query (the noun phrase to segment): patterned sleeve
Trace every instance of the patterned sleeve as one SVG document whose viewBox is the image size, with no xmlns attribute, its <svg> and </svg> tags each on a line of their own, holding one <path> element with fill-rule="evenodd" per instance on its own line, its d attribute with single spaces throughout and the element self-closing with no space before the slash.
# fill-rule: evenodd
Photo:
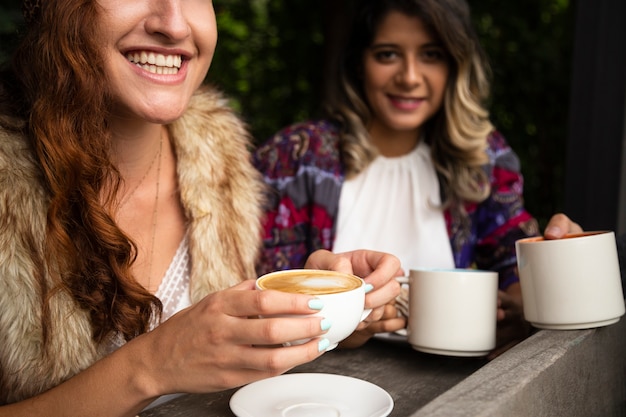
<svg viewBox="0 0 626 417">
<path fill-rule="evenodd" d="M 476 237 L 475 258 L 477 268 L 499 271 L 500 289 L 505 289 L 512 284 L 519 281 L 515 248 L 515 241 L 522 238 L 539 235 L 539 230 L 537 222 L 526 210 L 523 203 L 523 178 L 521 173 L 519 159 L 501 134 L 494 132 L 488 140 L 489 145 L 491 193 L 487 200 L 476 206 L 473 214 Z"/>
<path fill-rule="evenodd" d="M 310 253 L 320 248 L 331 249 L 335 220 L 342 176 L 339 160 L 336 128 L 325 122 L 307 122 L 293 125 L 281 130 L 255 151 L 253 161 L 257 169 L 261 172 L 268 187 L 268 192 L 263 231 L 263 247 L 257 270 L 259 275 L 270 271 L 303 267 Z"/>
</svg>

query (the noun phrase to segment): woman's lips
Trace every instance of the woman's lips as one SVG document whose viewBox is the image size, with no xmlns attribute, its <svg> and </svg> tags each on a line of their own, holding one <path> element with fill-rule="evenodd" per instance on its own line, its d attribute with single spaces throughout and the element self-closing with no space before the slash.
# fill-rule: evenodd
<svg viewBox="0 0 626 417">
<path fill-rule="evenodd" d="M 173 75 L 177 74 L 181 67 L 182 63 L 182 56 L 177 54 L 167 54 L 157 53 L 150 51 L 134 51 L 125 54 L 128 61 L 136 65 L 144 70 L 154 74 L 158 74 Z"/>
<path fill-rule="evenodd" d="M 423 98 L 407 97 L 388 95 L 389 100 L 394 107 L 399 109 L 408 111 L 417 109 L 421 104 L 424 100 Z"/>
</svg>

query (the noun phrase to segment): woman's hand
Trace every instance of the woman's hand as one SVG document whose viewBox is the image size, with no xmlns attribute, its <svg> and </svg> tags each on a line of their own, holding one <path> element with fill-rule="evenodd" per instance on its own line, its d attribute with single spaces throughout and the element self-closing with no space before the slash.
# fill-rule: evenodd
<svg viewBox="0 0 626 417">
<path fill-rule="evenodd" d="M 281 374 L 294 367 L 317 358 L 325 348 L 320 317 L 302 318 L 255 318 L 259 316 L 282 314 L 311 314 L 317 311 L 308 307 L 308 302 L 315 297 L 272 291 L 254 291 L 254 280 L 249 280 L 229 289 L 211 294 L 195 305 L 177 314 L 147 334 L 140 337 L 134 342 L 143 346 L 144 353 L 139 357 L 153 384 L 152 390 L 154 395 L 178 392 L 210 392 L 236 387 L 260 379 Z M 283 343 L 304 338 L 314 339 L 299 346 L 277 347 Z"/>
<path fill-rule="evenodd" d="M 568 218 L 565 214 L 560 213 L 554 215 L 550 220 L 544 232 L 544 237 L 547 239 L 557 239 L 561 238 L 567 234 L 572 233 L 579 233 L 584 232 L 580 225 Z"/>
<path fill-rule="evenodd" d="M 256 319 L 259 315 L 288 314 L 311 314 L 318 311 L 307 306 L 312 296 L 255 290 L 254 280 L 249 280 L 226 290 L 213 293 L 192 306 L 178 313 L 151 331 L 136 338 L 63 383 L 35 397 L 0 408 L 0 416 L 26 416 L 41 415 L 52 416 L 83 415 L 97 417 L 134 416 L 158 396 L 173 393 L 193 393 L 210 392 L 237 387 L 256 380 L 280 374 L 294 367 L 317 358 L 326 349 L 321 328 L 321 317 L 275 318 Z M 305 344 L 287 347 L 276 347 L 286 342 L 303 338 L 314 338 Z"/>
<path fill-rule="evenodd" d="M 406 320 L 398 315 L 396 309 L 393 304 L 396 297 L 400 292 L 400 285 L 395 278 L 403 275 L 399 259 L 392 255 L 385 253 L 367 250 L 359 250 L 336 254 L 322 249 L 313 253 L 309 258 L 305 266 L 306 268 L 327 269 L 354 274 L 364 279 L 367 284 L 371 285 L 371 291 L 366 294 L 365 307 L 373 310 L 358 327 L 354 333 L 340 344 L 340 346 L 354 348 L 363 344 L 376 333 L 394 331 L 406 327 Z"/>
<path fill-rule="evenodd" d="M 377 320 L 371 320 L 362 322 L 360 326 L 347 338 L 339 344 L 339 348 L 356 348 L 361 346 L 377 333 L 393 332 L 402 329 L 406 328 L 407 322 L 406 318 L 399 313 L 394 301 L 382 307 L 382 316 Z"/>
</svg>

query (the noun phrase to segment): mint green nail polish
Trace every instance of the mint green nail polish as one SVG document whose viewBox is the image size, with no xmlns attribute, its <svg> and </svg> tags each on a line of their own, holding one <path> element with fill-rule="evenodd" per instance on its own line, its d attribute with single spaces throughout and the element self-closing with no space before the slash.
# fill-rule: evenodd
<svg viewBox="0 0 626 417">
<path fill-rule="evenodd" d="M 324 304 L 322 300 L 317 298 L 313 299 L 312 299 L 308 302 L 308 306 L 310 309 L 317 310 L 321 310 L 324 306 Z"/>
<path fill-rule="evenodd" d="M 364 288 L 365 293 L 369 293 L 374 288 L 373 285 L 369 284 L 366 284 Z"/>
<path fill-rule="evenodd" d="M 323 319 L 320 324 L 322 332 L 323 331 L 329 330 L 332 325 L 332 321 L 329 319 Z"/>
<path fill-rule="evenodd" d="M 324 351 L 330 346 L 330 342 L 329 339 L 323 338 L 325 339 L 321 339 L 318 343 L 318 351 L 320 352 Z"/>
</svg>

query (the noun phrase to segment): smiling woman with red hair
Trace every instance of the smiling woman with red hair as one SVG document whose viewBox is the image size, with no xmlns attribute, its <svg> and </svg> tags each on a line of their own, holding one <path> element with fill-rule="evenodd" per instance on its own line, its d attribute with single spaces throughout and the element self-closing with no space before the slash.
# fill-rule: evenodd
<svg viewBox="0 0 626 417">
<path fill-rule="evenodd" d="M 0 81 L 0 340 L 0 416 L 133 416 L 164 394 L 219 391 L 280 373 L 320 356 L 329 345 L 321 318 L 249 319 L 258 316 L 314 313 L 321 307 L 310 296 L 254 291 L 255 265 L 259 247 L 263 182 L 249 160 L 249 136 L 245 127 L 216 89 L 202 85 L 213 57 L 218 33 L 211 1 L 139 0 L 49 0 L 24 2 L 27 25 L 9 68 L 4 68 Z M 399 294 L 397 258 L 368 250 L 337 255 L 320 250 L 310 257 L 309 266 L 358 273 L 375 289 L 366 296 L 366 306 L 373 309 L 370 321 L 380 317 L 385 304 Z M 299 346 L 275 347 L 303 337 L 312 341 Z"/>
</svg>

